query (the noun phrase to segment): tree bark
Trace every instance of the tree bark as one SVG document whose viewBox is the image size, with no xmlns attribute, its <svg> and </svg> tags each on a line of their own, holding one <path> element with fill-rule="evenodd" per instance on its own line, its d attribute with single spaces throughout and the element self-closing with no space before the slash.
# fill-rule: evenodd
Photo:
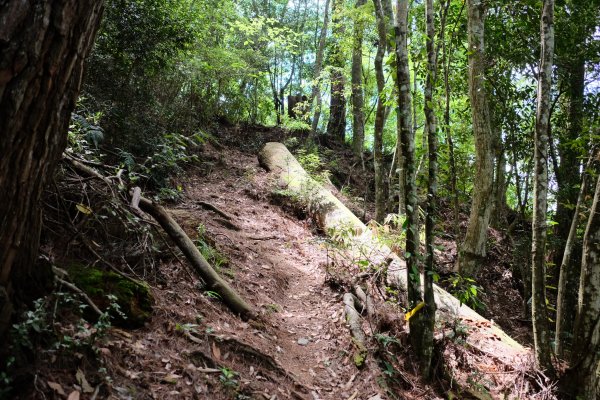
<svg viewBox="0 0 600 400">
<path fill-rule="evenodd" d="M 330 73 L 331 86 L 330 113 L 327 128 L 327 135 L 331 138 L 339 140 L 343 143 L 345 140 L 346 116 L 345 78 L 344 79 L 343 69 L 345 65 L 344 52 L 340 42 L 345 33 L 344 21 L 342 21 L 343 0 L 333 0 L 332 5 L 332 29 L 333 43 L 331 48 L 330 57 L 331 75 Z"/>
<path fill-rule="evenodd" d="M 547 223 L 548 165 L 548 131 L 550 111 L 552 67 L 554 48 L 554 0 L 544 0 L 541 22 L 541 58 L 539 71 L 535 137 L 535 167 L 534 190 L 534 202 L 532 228 L 533 233 L 532 246 L 532 314 L 536 364 L 539 368 L 549 371 L 552 375 L 554 371 L 551 360 L 550 334 L 548 327 L 548 314 L 546 306 L 546 297 L 545 280 L 546 262 L 545 258 Z"/>
<path fill-rule="evenodd" d="M 421 347 L 422 347 L 421 374 L 425 377 L 431 377 L 431 359 L 433 352 L 433 339 L 436 307 L 434 298 L 433 283 L 433 277 L 436 272 L 434 254 L 435 226 L 435 216 L 437 204 L 438 167 L 437 154 L 438 149 L 437 132 L 437 119 L 433 107 L 433 94 L 436 78 L 437 60 L 435 46 L 435 32 L 433 0 L 426 0 L 425 11 L 427 42 L 427 73 L 424 97 L 424 111 L 426 119 L 425 129 L 427 134 L 429 164 L 428 169 L 428 197 L 425 226 L 426 246 L 426 255 L 424 273 L 424 283 L 423 288 L 425 305 L 424 313 L 426 317 L 424 323 Z"/>
<path fill-rule="evenodd" d="M 494 171 L 493 167 L 492 136 L 485 78 L 485 69 L 486 63 L 484 49 L 485 18 L 486 10 L 483 0 L 468 0 L 469 84 L 469 96 L 471 103 L 472 122 L 475 141 L 475 149 L 476 155 L 473 198 L 466 235 L 460 250 L 458 260 L 458 270 L 461 274 L 469 276 L 476 276 L 479 270 L 480 265 L 486 254 L 486 247 L 487 233 L 493 201 L 493 179 Z"/>
<path fill-rule="evenodd" d="M 311 106 L 316 98 L 317 103 L 315 107 L 311 126 L 311 130 L 314 134 L 317 130 L 320 118 L 322 103 L 321 93 L 320 88 L 321 74 L 326 40 L 329 20 L 329 10 L 330 0 L 326 0 L 323 21 L 315 63 L 314 76 L 314 82 L 310 102 Z"/>
<path fill-rule="evenodd" d="M 565 377 L 565 382 L 572 387 L 573 394 L 586 399 L 596 399 L 600 394 L 600 378 L 598 374 L 598 370 L 600 363 L 600 176 L 596 184 L 594 199 L 584 236 L 583 251 L 577 312 L 574 335 L 574 343 L 570 368 Z"/>
<path fill-rule="evenodd" d="M 387 39 L 388 26 L 384 12 L 383 2 L 391 0 L 374 0 L 378 38 L 378 42 L 376 56 L 374 62 L 377 86 L 377 103 L 374 127 L 374 138 L 373 151 L 374 163 L 375 185 L 375 220 L 381 224 L 384 220 L 386 212 L 386 205 L 384 181 L 384 176 L 385 170 L 383 156 L 383 133 L 386 117 L 386 99 L 384 94 L 385 86 L 385 79 L 383 67 L 383 58 L 388 48 Z"/>
<path fill-rule="evenodd" d="M 450 123 L 451 123 L 450 114 L 450 101 L 451 91 L 449 82 L 451 58 L 451 53 L 447 48 L 446 41 L 442 37 L 442 55 L 443 61 L 444 83 L 445 102 L 444 113 L 444 124 L 443 129 L 446 138 L 448 149 L 448 157 L 450 177 L 450 188 L 452 201 L 453 219 L 453 230 L 456 238 L 458 238 L 459 232 L 459 206 L 457 182 L 457 178 L 456 165 L 454 153 L 454 146 Z"/>
<path fill-rule="evenodd" d="M 364 103 L 362 76 L 362 63 L 363 39 L 365 26 L 362 17 L 359 12 L 354 22 L 352 65 L 351 79 L 352 81 L 352 97 L 353 129 L 352 146 L 354 154 L 358 157 L 362 157 L 364 145 L 364 130 L 365 126 Z M 358 9 L 366 4 L 366 0 L 356 0 L 356 8 Z"/>
<path fill-rule="evenodd" d="M 41 212 L 39 204 L 45 185 L 66 145 L 68 122 L 81 86 L 84 61 L 92 45 L 103 8 L 103 0 L 69 0 L 57 1 L 41 0 L 34 2 L 18 1 L 4 2 L 0 9 L 0 133 L 0 235 L 0 341 L 7 331 L 15 304 L 30 297 L 39 296 L 36 289 L 37 273 L 35 266 L 41 232 Z"/>
<path fill-rule="evenodd" d="M 581 209 L 583 205 L 584 199 L 587 194 L 590 176 L 589 175 L 589 169 L 591 168 L 594 157 L 594 151 L 592 151 L 585 169 L 582 176 L 582 180 L 567 239 L 564 250 L 562 261 L 560 265 L 560 271 L 556 304 L 555 347 L 555 352 L 558 358 L 564 356 L 565 327 L 569 312 L 566 306 L 567 288 L 567 283 L 573 274 L 568 272 L 571 266 L 571 257 L 577 237 L 577 229 L 579 225 Z"/>
<path fill-rule="evenodd" d="M 580 45 L 587 42 L 596 28 L 596 24 L 589 22 L 597 20 L 584 14 L 590 12 L 594 7 L 593 3 L 586 0 L 574 0 L 568 5 L 571 10 L 571 20 L 575 22 L 570 27 L 562 27 L 569 32 L 562 37 L 557 37 L 560 41 L 557 45 L 558 70 L 561 77 L 561 84 L 566 88 L 564 100 L 560 104 L 563 112 L 566 117 L 566 128 L 558 131 L 558 144 L 557 149 L 560 161 L 556 171 L 558 188 L 557 197 L 555 236 L 558 242 L 554 254 L 554 260 L 557 265 L 561 262 L 561 258 L 568 234 L 567 228 L 570 224 L 571 213 L 578 194 L 575 186 L 581 179 L 579 172 L 581 152 L 573 143 L 583 134 L 584 122 L 585 76 L 586 65 L 585 46 Z"/>
<path fill-rule="evenodd" d="M 395 23 L 398 97 L 401 120 L 401 138 L 405 175 L 405 198 L 407 223 L 406 232 L 406 244 L 405 255 L 407 267 L 406 272 L 408 309 L 413 310 L 423 299 L 421 292 L 421 273 L 419 263 L 419 249 L 420 245 L 419 232 L 419 209 L 416 180 L 415 149 L 415 133 L 411 124 L 411 105 L 410 76 L 407 45 L 408 33 L 408 0 L 397 0 L 397 18 Z M 417 354 L 420 361 L 426 358 L 422 341 L 426 333 L 426 319 L 432 316 L 419 312 L 409 319 L 410 335 L 410 341 L 413 349 Z"/>
</svg>

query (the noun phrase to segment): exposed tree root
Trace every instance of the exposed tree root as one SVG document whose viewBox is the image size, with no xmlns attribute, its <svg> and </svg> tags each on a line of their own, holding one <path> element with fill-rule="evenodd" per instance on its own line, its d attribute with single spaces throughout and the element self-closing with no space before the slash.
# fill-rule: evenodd
<svg viewBox="0 0 600 400">
<path fill-rule="evenodd" d="M 307 386 L 299 382 L 297 378 L 291 374 L 276 360 L 271 356 L 262 352 L 251 345 L 240 340 L 234 337 L 229 337 L 210 334 L 206 336 L 213 341 L 224 345 L 230 348 L 232 352 L 237 354 L 242 353 L 245 358 L 253 358 L 255 362 L 264 366 L 278 375 L 290 381 L 295 387 L 308 394 L 313 388 Z M 193 357 L 199 357 L 203 359 L 207 365 L 213 368 L 218 366 L 218 363 L 211 357 L 207 355 L 201 350 L 194 350 Z M 181 332 L 187 339 L 196 344 L 204 346 L 208 343 L 200 339 L 184 329 Z M 297 393 L 291 393 L 298 398 L 305 399 L 305 397 Z"/>
<path fill-rule="evenodd" d="M 241 229 L 239 226 L 228 220 L 219 218 L 215 218 L 214 221 L 217 222 L 227 228 L 236 231 L 241 231 Z"/>
<path fill-rule="evenodd" d="M 210 203 L 203 201 L 196 201 L 195 203 L 201 206 L 214 212 L 219 215 L 223 218 L 229 221 L 233 221 L 235 219 L 234 218 L 214 205 Z"/>
</svg>

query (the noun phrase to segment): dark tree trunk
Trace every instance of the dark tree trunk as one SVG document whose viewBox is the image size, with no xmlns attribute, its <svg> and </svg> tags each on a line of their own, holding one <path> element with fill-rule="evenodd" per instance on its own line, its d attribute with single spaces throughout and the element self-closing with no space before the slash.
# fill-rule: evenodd
<svg viewBox="0 0 600 400">
<path fill-rule="evenodd" d="M 364 106 L 364 100 L 362 78 L 362 56 L 363 48 L 364 22 L 359 15 L 354 23 L 354 38 L 352 58 L 352 97 L 353 129 L 352 147 L 355 155 L 362 157 L 364 142 L 364 133 L 365 117 L 363 108 Z M 356 8 L 362 7 L 366 2 L 366 0 L 356 0 Z"/>
<path fill-rule="evenodd" d="M 419 209 L 416 179 L 415 144 L 415 133 L 412 126 L 411 109 L 412 99 L 410 89 L 410 75 L 407 46 L 408 30 L 408 14 L 409 4 L 408 0 L 397 0 L 397 13 L 395 26 L 396 42 L 396 59 L 397 83 L 400 118 L 401 141 L 405 176 L 404 180 L 401 184 L 405 185 L 405 198 L 407 222 L 406 227 L 406 247 L 405 252 L 406 264 L 408 309 L 413 310 L 424 301 L 421 292 L 419 256 L 420 241 L 419 236 Z M 423 340 L 427 315 L 422 311 L 418 311 L 409 320 L 410 340 L 413 350 L 418 354 L 420 361 L 423 357 Z"/>
<path fill-rule="evenodd" d="M 40 237 L 41 223 L 40 199 L 45 185 L 66 145 L 68 123 L 81 85 L 84 60 L 91 48 L 103 8 L 103 0 L 66 0 L 58 1 L 40 0 L 35 2 L 5 1 L 0 9 L 0 133 L 0 232 L 0 338 L 6 333 L 15 304 L 35 295 L 38 272 L 35 267 Z"/>
<path fill-rule="evenodd" d="M 311 130 L 314 134 L 318 127 L 321 111 L 322 102 L 319 84 L 321 77 L 322 66 L 326 40 L 329 20 L 329 12 L 330 0 L 326 0 L 324 11 L 323 24 L 321 30 L 315 63 L 314 78 L 315 83 L 312 88 L 310 103 L 311 105 L 316 97 L 317 104 L 314 109 L 313 119 L 311 125 Z"/>
<path fill-rule="evenodd" d="M 425 226 L 426 244 L 426 255 L 424 273 L 424 283 L 423 287 L 425 306 L 424 313 L 426 317 L 424 322 L 422 342 L 421 372 L 424 377 L 428 378 L 431 374 L 431 360 L 434 346 L 433 339 L 436 316 L 436 306 L 434 297 L 433 278 L 435 271 L 434 243 L 435 237 L 435 217 L 437 205 L 438 166 L 437 155 L 438 148 L 437 131 L 437 119 L 433 107 L 433 99 L 434 85 L 436 80 L 437 60 L 434 43 L 435 33 L 433 0 L 426 0 L 425 12 L 427 40 L 427 74 L 424 97 L 424 111 L 426 118 L 425 130 L 427 134 L 428 150 L 428 197 Z"/>
<path fill-rule="evenodd" d="M 559 279 L 556 304 L 555 345 L 555 352 L 557 356 L 562 358 L 564 354 L 564 345 L 567 338 L 566 332 L 572 332 L 568 327 L 572 326 L 570 315 L 574 314 L 568 311 L 573 309 L 572 298 L 569 288 L 574 282 L 575 269 L 572 261 L 572 257 L 577 239 L 577 230 L 579 226 L 580 216 L 588 190 L 589 182 L 592 178 L 590 174 L 595 155 L 595 149 L 593 149 L 590 155 L 588 162 L 584 171 L 575 209 L 573 215 L 559 271 Z"/>
<path fill-rule="evenodd" d="M 327 129 L 327 135 L 343 142 L 345 139 L 346 115 L 346 99 L 344 94 L 345 86 L 345 79 L 342 71 L 345 64 L 344 53 L 341 47 L 341 41 L 345 31 L 344 23 L 341 19 L 341 15 L 344 3 L 340 0 L 333 0 L 332 7 L 332 27 L 333 43 L 330 56 L 331 60 L 331 89 L 330 114 Z"/>
<path fill-rule="evenodd" d="M 374 0 L 378 38 L 378 44 L 377 51 L 374 63 L 376 76 L 378 97 L 374 128 L 374 139 L 373 148 L 375 183 L 375 220 L 382 224 L 385 217 L 386 210 L 384 174 L 383 145 L 383 131 L 386 119 L 386 97 L 384 92 L 385 84 L 385 79 L 383 67 L 383 59 L 388 47 L 387 42 L 387 35 L 388 29 L 383 3 L 391 0 Z"/>
<path fill-rule="evenodd" d="M 564 379 L 566 385 L 570 387 L 573 394 L 582 399 L 597 399 L 600 394 L 600 375 L 598 375 L 598 368 L 600 364 L 600 234 L 600 177 L 597 182 L 592 206 L 584 235 L 583 252 L 577 312 L 574 335 L 574 343 L 571 364 Z"/>
</svg>

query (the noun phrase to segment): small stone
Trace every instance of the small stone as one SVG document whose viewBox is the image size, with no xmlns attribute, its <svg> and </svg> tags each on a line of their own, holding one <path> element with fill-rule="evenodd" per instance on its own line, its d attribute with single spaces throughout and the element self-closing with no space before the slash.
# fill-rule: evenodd
<svg viewBox="0 0 600 400">
<path fill-rule="evenodd" d="M 310 341 L 308 340 L 310 339 L 304 338 L 299 338 L 297 342 L 299 345 L 304 346 L 308 345 Z"/>
</svg>

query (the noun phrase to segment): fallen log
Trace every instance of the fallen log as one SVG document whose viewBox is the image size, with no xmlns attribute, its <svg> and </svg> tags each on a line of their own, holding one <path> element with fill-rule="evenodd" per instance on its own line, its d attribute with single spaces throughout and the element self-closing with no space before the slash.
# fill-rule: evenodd
<svg viewBox="0 0 600 400">
<path fill-rule="evenodd" d="M 379 242 L 369 229 L 331 192 L 312 179 L 283 144 L 271 142 L 266 144 L 258 156 L 260 164 L 275 175 L 279 192 L 287 194 L 308 209 L 309 214 L 323 231 L 330 234 L 340 229 L 349 230 L 353 236 L 348 251 L 360 253 L 360 249 L 368 248 L 370 253 L 380 260 L 378 264 L 387 265 L 387 284 L 400 290 L 406 291 L 406 263 L 387 246 Z M 453 325 L 458 321 L 468 329 L 467 344 L 481 352 L 496 355 L 506 366 L 524 363 L 529 359 L 530 351 L 515 341 L 492 322 L 483 317 L 435 284 L 434 290 L 437 309 L 437 315 L 440 321 Z M 485 375 L 485 366 L 479 365 L 480 373 Z"/>
<path fill-rule="evenodd" d="M 167 212 L 163 207 L 141 196 L 141 191 L 136 188 L 132 191 L 132 197 L 131 206 L 134 211 L 142 210 L 154 218 L 171 238 L 184 254 L 192 266 L 194 270 L 205 283 L 208 289 L 218 293 L 222 301 L 234 312 L 240 315 L 241 319 L 252 319 L 256 317 L 256 313 L 239 295 L 226 281 L 221 278 L 205 259 L 189 237 L 172 217 Z M 66 155 L 65 160 L 70 163 L 72 167 L 80 173 L 99 179 L 112 188 L 114 185 L 112 181 L 98 172 L 98 171 Z"/>
<path fill-rule="evenodd" d="M 357 309 L 361 310 L 363 306 L 358 298 L 351 293 L 347 293 L 343 295 L 344 311 L 346 316 L 346 320 L 353 337 L 353 339 L 356 349 L 354 355 L 354 364 L 359 368 L 363 366 L 367 355 L 366 338 L 362 328 L 361 317 Z"/>
</svg>

